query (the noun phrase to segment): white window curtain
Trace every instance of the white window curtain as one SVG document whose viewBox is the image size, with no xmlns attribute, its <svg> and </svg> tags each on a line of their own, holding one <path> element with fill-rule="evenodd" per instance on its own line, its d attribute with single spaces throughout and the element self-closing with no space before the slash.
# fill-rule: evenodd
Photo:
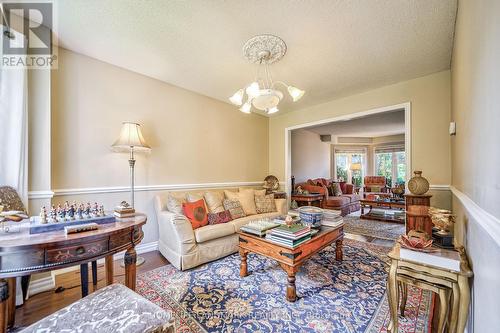
<svg viewBox="0 0 500 333">
<path fill-rule="evenodd" d="M 25 206 L 28 207 L 28 131 L 27 96 L 27 69 L 20 67 L 13 68 L 0 67 L 0 185 L 6 185 L 11 186 L 17 190 Z M 23 35 L 12 30 L 15 36 L 14 43 L 19 43 L 19 45 L 26 45 Z M 4 31 L 4 27 L 0 25 L 2 32 Z"/>
</svg>

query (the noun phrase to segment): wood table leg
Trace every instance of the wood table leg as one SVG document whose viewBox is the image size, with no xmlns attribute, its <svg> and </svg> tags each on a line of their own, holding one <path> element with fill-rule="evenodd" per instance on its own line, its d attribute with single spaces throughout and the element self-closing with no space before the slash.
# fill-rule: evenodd
<svg viewBox="0 0 500 333">
<path fill-rule="evenodd" d="M 93 286 L 97 286 L 98 281 L 97 268 L 97 261 L 93 261 L 91 262 L 92 274 L 92 280 Z"/>
<path fill-rule="evenodd" d="M 397 279 L 396 275 L 397 267 L 397 261 L 393 260 L 389 271 L 388 278 L 388 300 L 389 304 L 391 321 L 390 326 L 390 333 L 398 333 L 398 315 L 397 311 L 398 305 L 398 300 Z"/>
<path fill-rule="evenodd" d="M 452 302 L 451 309 L 449 333 L 455 333 L 458 319 L 459 301 L 460 294 L 459 290 L 458 283 L 453 283 L 452 286 Z"/>
<path fill-rule="evenodd" d="M 105 257 L 105 261 L 106 279 L 106 284 L 109 285 L 113 284 L 114 276 L 114 268 L 113 255 L 108 255 L 110 256 Z"/>
<path fill-rule="evenodd" d="M 0 333 L 5 333 L 7 329 L 8 316 L 7 313 L 8 309 L 7 308 L 7 302 L 9 295 L 9 290 L 7 281 L 4 279 L 0 279 Z"/>
<path fill-rule="evenodd" d="M 124 259 L 125 265 L 125 285 L 132 290 L 135 291 L 136 283 L 136 266 L 137 256 L 136 252 L 135 247 L 131 247 L 126 251 Z"/>
<path fill-rule="evenodd" d="M 80 265 L 81 286 L 81 294 L 82 298 L 87 296 L 88 294 L 88 263 L 87 263 Z"/>
<path fill-rule="evenodd" d="M 407 284 L 403 282 L 402 281 L 400 285 L 401 287 L 401 296 L 400 313 L 403 318 L 404 316 L 404 314 L 407 300 L 408 288 Z"/>
<path fill-rule="evenodd" d="M 335 252 L 336 256 L 336 260 L 338 261 L 342 261 L 343 259 L 343 239 L 340 239 L 336 241 L 336 250 Z"/>
<path fill-rule="evenodd" d="M 296 280 L 295 276 L 299 268 L 299 266 L 290 266 L 286 264 L 282 263 L 278 263 L 287 274 L 287 282 L 286 297 L 287 301 L 291 302 L 295 302 L 297 300 L 296 287 L 296 283 L 295 285 Z"/>
<path fill-rule="evenodd" d="M 458 286 L 460 295 L 459 298 L 459 306 L 458 313 L 457 328 L 456 332 L 464 332 L 466 324 L 469 308 L 470 296 L 470 292 L 468 280 L 468 276 L 460 275 L 458 277 Z"/>
<path fill-rule="evenodd" d="M 9 296 L 7 302 L 7 327 L 11 329 L 14 325 L 15 321 L 16 299 L 16 279 L 15 277 L 13 278 L 8 278 L 7 280 L 9 291 Z"/>
<path fill-rule="evenodd" d="M 246 277 L 248 274 L 247 262 L 247 258 L 248 252 L 244 250 L 240 249 L 239 252 L 241 257 L 240 272 L 240 277 Z"/>
</svg>

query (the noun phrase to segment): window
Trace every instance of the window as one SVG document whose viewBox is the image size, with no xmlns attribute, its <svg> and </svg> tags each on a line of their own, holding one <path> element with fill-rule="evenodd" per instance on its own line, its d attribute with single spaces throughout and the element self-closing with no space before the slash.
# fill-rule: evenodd
<svg viewBox="0 0 500 333">
<path fill-rule="evenodd" d="M 406 155 L 403 146 L 389 146 L 385 147 L 379 147 L 375 148 L 375 174 L 381 176 L 385 176 L 387 181 L 387 186 L 393 187 L 397 184 L 405 183 L 406 179 Z"/>
<path fill-rule="evenodd" d="M 364 176 L 366 173 L 366 149 L 352 149 L 334 148 L 335 179 L 342 180 L 354 184 L 358 186 L 362 186 Z"/>
</svg>

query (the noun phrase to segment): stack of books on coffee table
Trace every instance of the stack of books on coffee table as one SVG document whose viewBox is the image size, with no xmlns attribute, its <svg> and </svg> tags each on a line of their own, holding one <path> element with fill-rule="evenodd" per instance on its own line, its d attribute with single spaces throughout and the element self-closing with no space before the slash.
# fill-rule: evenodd
<svg viewBox="0 0 500 333">
<path fill-rule="evenodd" d="M 323 210 L 323 217 L 321 223 L 324 226 L 332 227 L 336 227 L 342 225 L 343 223 L 343 219 L 340 211 L 334 210 L 325 210 L 327 209 Z"/>
<path fill-rule="evenodd" d="M 268 231 L 266 235 L 266 240 L 268 240 L 279 245 L 283 245 L 292 248 L 294 248 L 307 241 L 311 239 L 312 235 L 310 226 L 305 226 L 301 224 L 294 224 L 289 227 L 285 225 L 280 226 Z"/>
<path fill-rule="evenodd" d="M 261 237 L 265 236 L 265 235 L 267 231 L 280 225 L 280 224 L 271 221 L 265 220 L 257 220 L 255 221 L 251 221 L 247 224 L 241 227 L 240 230 L 246 233 L 252 234 Z"/>
</svg>

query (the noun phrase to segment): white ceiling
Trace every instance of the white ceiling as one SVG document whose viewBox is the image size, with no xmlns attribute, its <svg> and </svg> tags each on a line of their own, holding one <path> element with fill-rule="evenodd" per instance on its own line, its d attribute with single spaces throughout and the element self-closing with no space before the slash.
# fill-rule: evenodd
<svg viewBox="0 0 500 333">
<path fill-rule="evenodd" d="M 187 1 L 87 0 L 56 0 L 57 24 L 55 31 L 61 46 L 70 50 L 227 102 L 227 97 L 251 81 L 256 69 L 242 57 L 242 46 L 248 38 L 265 32 L 283 37 L 289 49 L 283 60 L 272 66 L 273 77 L 306 90 L 306 94 L 300 102 L 280 104 L 282 112 L 322 103 L 340 96 L 449 69 L 457 0 L 313 0 L 292 1 L 286 0 L 191 0 Z"/>
<path fill-rule="evenodd" d="M 392 112 L 388 112 L 345 121 L 332 122 L 328 124 L 306 128 L 306 130 L 322 135 L 330 135 L 338 137 L 377 137 L 398 134 L 404 134 L 405 130 L 405 118 L 404 109 Z"/>
</svg>

